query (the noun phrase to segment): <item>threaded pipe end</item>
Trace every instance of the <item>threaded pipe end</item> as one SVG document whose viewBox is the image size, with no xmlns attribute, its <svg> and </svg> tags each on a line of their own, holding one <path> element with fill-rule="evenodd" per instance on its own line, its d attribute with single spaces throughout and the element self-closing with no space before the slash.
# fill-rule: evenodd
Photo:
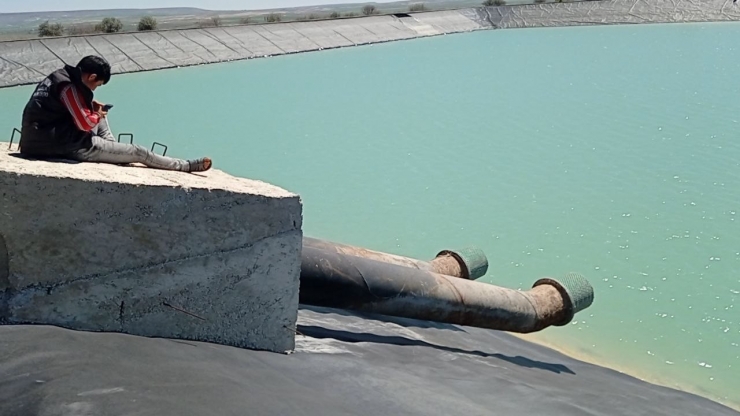
<svg viewBox="0 0 740 416">
<path fill-rule="evenodd" d="M 455 258 L 461 266 L 463 273 L 463 278 L 474 280 L 484 276 L 487 272 L 489 264 L 485 253 L 479 248 L 473 246 L 469 246 L 458 250 L 444 250 L 437 254 L 438 257 L 449 255 Z"/>
<path fill-rule="evenodd" d="M 548 284 L 557 288 L 563 298 L 567 313 L 565 318 L 561 323 L 555 324 L 558 326 L 564 326 L 571 322 L 575 315 L 591 306 L 594 299 L 594 289 L 585 277 L 578 273 L 568 273 L 560 279 L 544 278 L 539 280 L 532 286 L 535 287 L 544 284 Z"/>
</svg>

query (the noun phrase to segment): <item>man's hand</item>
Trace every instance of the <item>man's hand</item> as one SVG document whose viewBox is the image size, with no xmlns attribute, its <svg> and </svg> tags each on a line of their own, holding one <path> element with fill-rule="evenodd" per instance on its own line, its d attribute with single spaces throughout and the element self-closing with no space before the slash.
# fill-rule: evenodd
<svg viewBox="0 0 740 416">
<path fill-rule="evenodd" d="M 107 111 L 104 111 L 103 108 L 106 105 L 96 100 L 92 100 L 93 108 L 93 112 L 94 112 L 100 116 L 101 118 L 105 118 L 107 115 Z"/>
</svg>

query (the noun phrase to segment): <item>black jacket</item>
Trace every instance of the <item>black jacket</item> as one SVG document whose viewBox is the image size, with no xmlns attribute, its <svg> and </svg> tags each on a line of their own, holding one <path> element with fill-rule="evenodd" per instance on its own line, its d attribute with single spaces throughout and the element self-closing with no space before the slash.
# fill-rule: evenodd
<svg viewBox="0 0 740 416">
<path fill-rule="evenodd" d="M 60 94 L 63 88 L 71 83 L 75 84 L 85 105 L 92 109 L 93 92 L 82 83 L 80 71 L 75 67 L 66 65 L 63 69 L 57 70 L 39 83 L 23 112 L 20 146 L 20 152 L 25 155 L 35 157 L 63 157 L 80 150 L 85 150 L 92 147 L 92 133 L 80 130 L 75 123 L 73 118 L 62 101 Z"/>
</svg>

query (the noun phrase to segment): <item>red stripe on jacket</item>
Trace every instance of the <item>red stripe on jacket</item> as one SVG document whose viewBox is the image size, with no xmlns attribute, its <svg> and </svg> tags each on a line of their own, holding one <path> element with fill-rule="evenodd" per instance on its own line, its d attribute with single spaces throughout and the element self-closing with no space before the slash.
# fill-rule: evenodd
<svg viewBox="0 0 740 416">
<path fill-rule="evenodd" d="M 84 105 L 74 85 L 70 84 L 63 89 L 61 93 L 61 99 L 65 106 L 72 116 L 78 128 L 83 131 L 90 131 L 100 122 L 100 116 Z"/>
</svg>

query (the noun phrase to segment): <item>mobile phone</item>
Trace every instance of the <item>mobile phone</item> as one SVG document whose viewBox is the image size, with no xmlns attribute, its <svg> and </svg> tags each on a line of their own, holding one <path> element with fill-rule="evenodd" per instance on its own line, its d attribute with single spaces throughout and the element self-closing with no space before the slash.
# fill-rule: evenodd
<svg viewBox="0 0 740 416">
<path fill-rule="evenodd" d="M 102 107 L 103 112 L 104 111 L 106 111 L 106 112 L 110 110 L 113 106 L 112 104 L 107 104 Z"/>
</svg>

